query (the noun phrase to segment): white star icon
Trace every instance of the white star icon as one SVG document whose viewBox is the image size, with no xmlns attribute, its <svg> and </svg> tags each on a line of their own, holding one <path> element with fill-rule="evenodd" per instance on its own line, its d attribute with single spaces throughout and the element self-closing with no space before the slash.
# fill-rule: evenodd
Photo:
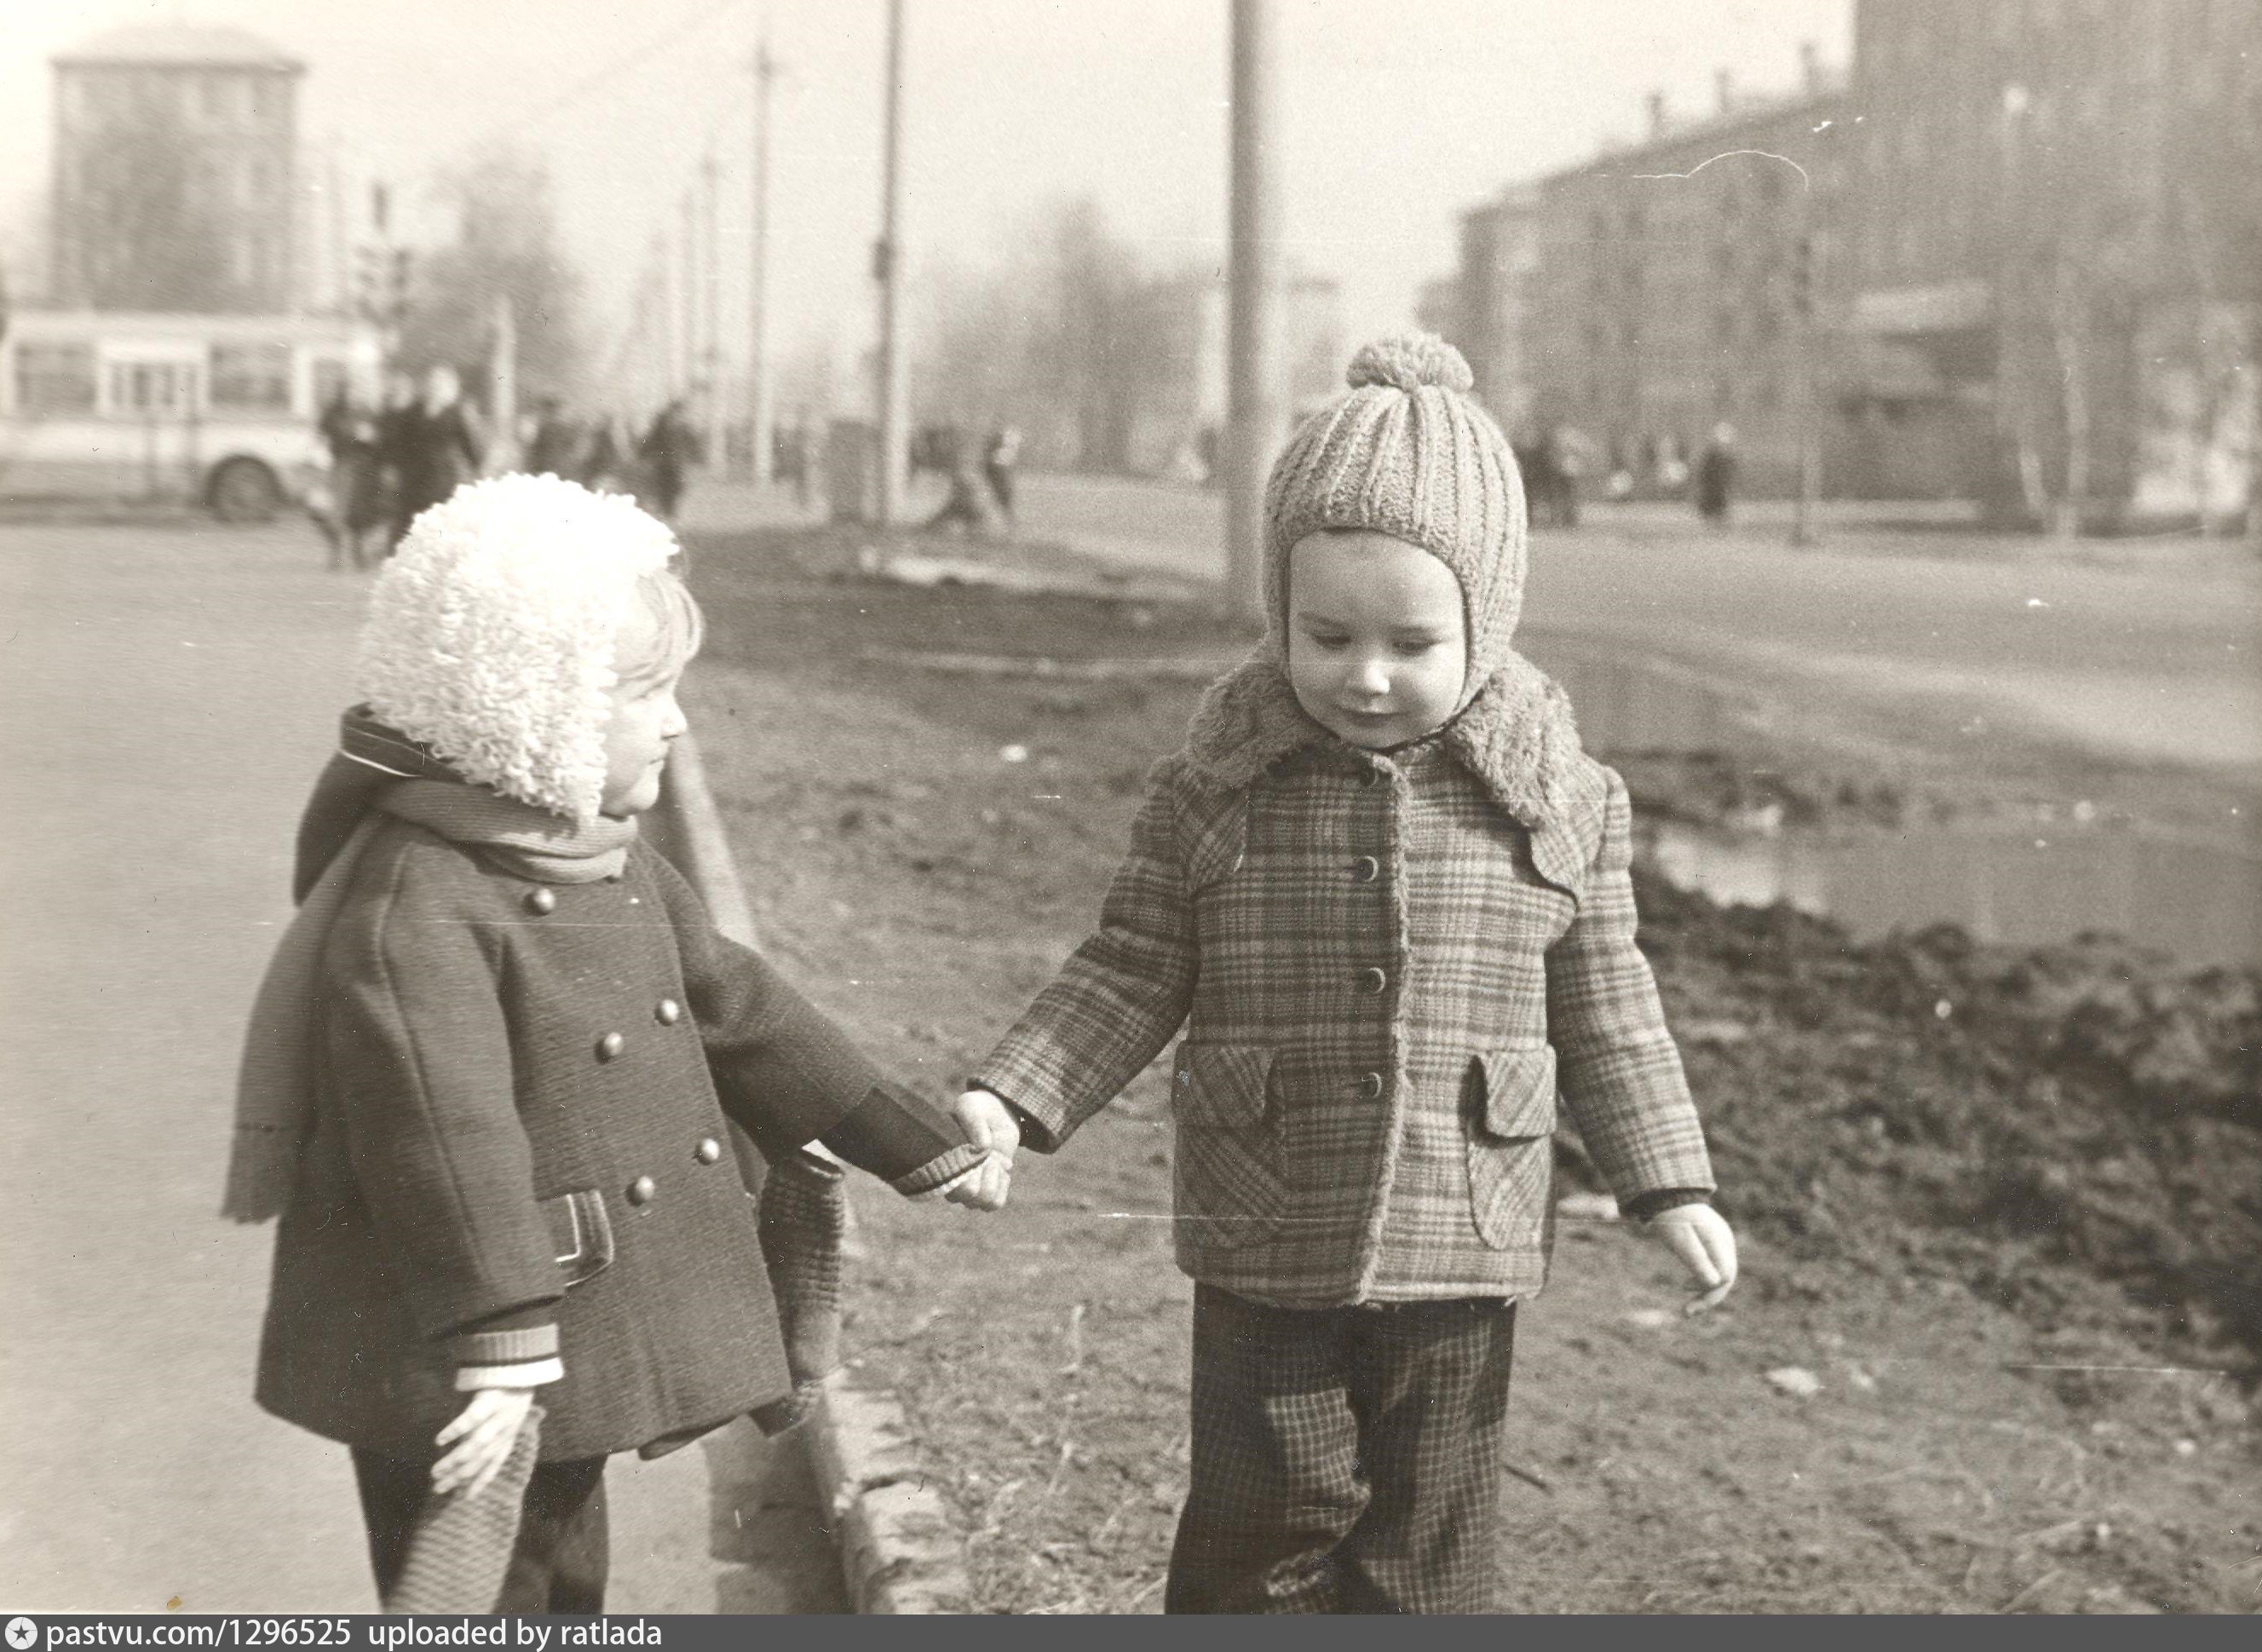
<svg viewBox="0 0 2262 1652">
<path fill-rule="evenodd" d="M 9 1620 L 5 1633 L 8 1645 L 17 1652 L 26 1652 L 37 1641 L 39 1636 L 36 1624 L 27 1617 L 17 1616 Z"/>
</svg>

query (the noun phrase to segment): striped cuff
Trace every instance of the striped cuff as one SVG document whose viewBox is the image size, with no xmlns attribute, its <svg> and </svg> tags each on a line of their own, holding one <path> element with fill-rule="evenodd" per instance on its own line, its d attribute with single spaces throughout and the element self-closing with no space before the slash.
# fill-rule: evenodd
<svg viewBox="0 0 2262 1652">
<path fill-rule="evenodd" d="M 538 1324 L 461 1333 L 451 1339 L 450 1353 L 458 1366 L 508 1366 L 553 1359 L 560 1353 L 559 1331 L 555 1321 Z"/>
<path fill-rule="evenodd" d="M 529 1389 L 560 1381 L 565 1374 L 561 1360 L 554 1357 L 520 1364 L 461 1367 L 456 1371 L 454 1387 L 459 1392 L 493 1388 Z"/>
<path fill-rule="evenodd" d="M 980 1165 L 988 1151 L 969 1142 L 955 1146 L 915 1170 L 892 1180 L 890 1186 L 899 1193 L 911 1197 L 940 1191 Z"/>
</svg>

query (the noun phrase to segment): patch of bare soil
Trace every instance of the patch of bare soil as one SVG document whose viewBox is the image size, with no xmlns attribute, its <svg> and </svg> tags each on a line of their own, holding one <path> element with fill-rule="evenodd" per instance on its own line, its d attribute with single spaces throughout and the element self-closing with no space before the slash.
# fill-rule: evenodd
<svg viewBox="0 0 2262 1652">
<path fill-rule="evenodd" d="M 2262 1609 L 2262 1468 L 2248 1393 L 2262 1342 L 2262 1149 L 2254 974 L 2200 973 L 2105 942 L 2023 954 L 1979 949 L 1946 929 L 1869 947 L 1790 911 L 1727 911 L 1646 881 L 1643 929 L 1714 1142 L 1725 1208 L 1747 1238 L 1745 1280 L 1725 1311 L 1686 1320 L 1664 1255 L 1619 1224 L 1567 1222 L 1553 1285 L 1524 1314 L 1503 1600 L 1524 1611 L 2247 1611 Z M 1240 645 L 1199 612 L 1163 601 L 903 588 L 855 576 L 845 542 L 782 535 L 702 542 L 694 574 L 713 627 L 688 697 L 768 952 L 887 1061 L 946 1096 L 1085 931 L 1122 845 L 1144 768 L 1177 742 L 1199 685 L 1178 676 L 983 676 L 905 667 L 905 655 L 1210 658 Z M 1188 1287 L 1169 1257 L 1167 1098 L 1151 1071 L 1055 1158 L 1023 1155 L 1010 1210 L 995 1218 L 899 1201 L 864 1183 L 846 1337 L 867 1376 L 901 1393 L 971 1543 L 979 1605 L 994 1611 L 1153 1612 L 1185 1475 Z M 1565 1141 L 1566 1188 L 1578 1186 L 1580 1152 Z"/>
</svg>

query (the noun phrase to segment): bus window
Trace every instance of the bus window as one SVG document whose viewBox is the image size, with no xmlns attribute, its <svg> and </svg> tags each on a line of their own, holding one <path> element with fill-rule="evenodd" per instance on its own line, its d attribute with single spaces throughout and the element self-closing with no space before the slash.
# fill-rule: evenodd
<svg viewBox="0 0 2262 1652">
<path fill-rule="evenodd" d="M 112 411 L 122 414 L 186 415 L 194 409 L 195 369 L 188 364 L 170 362 L 128 362 L 110 363 L 109 391 Z"/>
<path fill-rule="evenodd" d="M 290 379 L 292 355 L 290 345 L 278 343 L 215 344 L 211 350 L 210 400 L 214 411 L 289 413 L 290 408 Z"/>
<path fill-rule="evenodd" d="M 15 344 L 15 400 L 18 411 L 29 417 L 90 412 L 96 401 L 96 382 L 92 347 L 86 343 L 58 343 L 23 340 Z"/>
</svg>

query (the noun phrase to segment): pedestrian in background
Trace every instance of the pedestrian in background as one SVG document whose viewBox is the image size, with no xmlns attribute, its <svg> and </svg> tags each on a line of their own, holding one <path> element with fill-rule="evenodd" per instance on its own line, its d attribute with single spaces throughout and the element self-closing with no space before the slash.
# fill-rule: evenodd
<svg viewBox="0 0 2262 1652">
<path fill-rule="evenodd" d="M 510 475 L 472 485 L 419 518 L 376 583 L 356 670 L 363 693 L 300 831 L 299 911 L 263 983 L 245 1051 L 226 1213 L 245 1222 L 281 1216 L 256 1392 L 267 1410 L 350 1448 L 375 1575 L 386 1610 L 600 1612 L 607 1572 L 602 1468 L 613 1452 L 659 1454 L 786 1396 L 791 1379 L 754 1217 L 726 1143 L 726 1119 L 745 1128 L 773 1164 L 794 1162 L 813 1139 L 907 1193 L 978 1202 L 969 1176 L 987 1162 L 941 1112 L 895 1086 L 757 954 L 717 934 L 690 886 L 638 835 L 683 722 L 674 689 L 702 635 L 698 610 L 669 568 L 673 536 L 630 501 L 548 477 Z"/>
<path fill-rule="evenodd" d="M 1739 464 L 1734 447 L 1736 434 L 1732 424 L 1723 422 L 1715 425 L 1710 442 L 1700 454 L 1695 471 L 1694 499 L 1700 519 L 1717 526 L 1726 526 L 1730 517 L 1733 494 Z"/>
<path fill-rule="evenodd" d="M 357 571 L 368 566 L 368 537 L 387 523 L 387 509 L 379 460 L 380 416 L 355 395 L 349 383 L 341 382 L 321 416 L 320 431 L 331 459 L 331 509 L 324 522 L 331 549 L 331 566 L 344 564 Z"/>
<path fill-rule="evenodd" d="M 558 398 L 545 397 L 537 403 L 534 431 L 527 447 L 523 470 L 532 474 L 551 474 L 571 480 L 577 477 L 585 436 L 580 422 L 568 415 Z"/>
<path fill-rule="evenodd" d="M 617 415 L 605 413 L 598 417 L 580 460 L 577 479 L 591 490 L 603 492 L 622 491 L 621 486 L 631 462 Z"/>
<path fill-rule="evenodd" d="M 969 536 L 984 533 L 990 523 L 985 479 L 977 466 L 966 434 L 955 426 L 941 427 L 936 438 L 936 451 L 947 473 L 948 490 L 945 501 L 924 525 L 932 533 L 955 523 Z"/>
<path fill-rule="evenodd" d="M 644 488 L 658 515 L 665 521 L 674 522 L 690 468 L 699 462 L 702 451 L 698 437 L 686 416 L 681 398 L 670 400 L 656 416 L 639 444 L 637 455 L 642 465 Z"/>
<path fill-rule="evenodd" d="M 985 451 L 984 472 L 989 488 L 1009 530 L 1015 524 L 1015 469 L 1022 438 L 1018 429 L 1007 424 L 993 431 Z"/>
<path fill-rule="evenodd" d="M 1185 1027 L 1173 1071 L 1176 1251 L 1194 1290 L 1190 1487 L 1171 1556 L 1164 1605 L 1171 1612 L 1471 1612 L 1492 1605 L 1516 1302 L 1544 1285 L 1553 1230 L 1550 1183 L 1558 1093 L 1627 1214 L 1653 1225 L 1711 1304 L 1736 1277 L 1733 1235 L 1708 1203 L 1713 1181 L 1703 1133 L 1635 927 L 1627 790 L 1581 749 L 1563 692 L 1510 648 L 1528 567 L 1524 502 L 1507 442 L 1473 400 L 1466 363 L 1433 335 L 1371 344 L 1351 362 L 1349 392 L 1303 424 L 1274 465 L 1264 501 L 1268 638 L 1256 656 L 1211 688 L 1179 753 L 1157 766 L 1095 932 L 988 1057 L 959 1106 L 969 1135 L 1000 1152 L 1056 1150 Z"/>
<path fill-rule="evenodd" d="M 459 377 L 452 367 L 442 364 L 428 370 L 421 398 L 400 417 L 390 431 L 393 446 L 386 461 L 396 476 L 392 542 L 396 547 L 419 514 L 451 496 L 460 485 L 479 476 L 483 457 L 482 439 L 462 399 Z"/>
</svg>

